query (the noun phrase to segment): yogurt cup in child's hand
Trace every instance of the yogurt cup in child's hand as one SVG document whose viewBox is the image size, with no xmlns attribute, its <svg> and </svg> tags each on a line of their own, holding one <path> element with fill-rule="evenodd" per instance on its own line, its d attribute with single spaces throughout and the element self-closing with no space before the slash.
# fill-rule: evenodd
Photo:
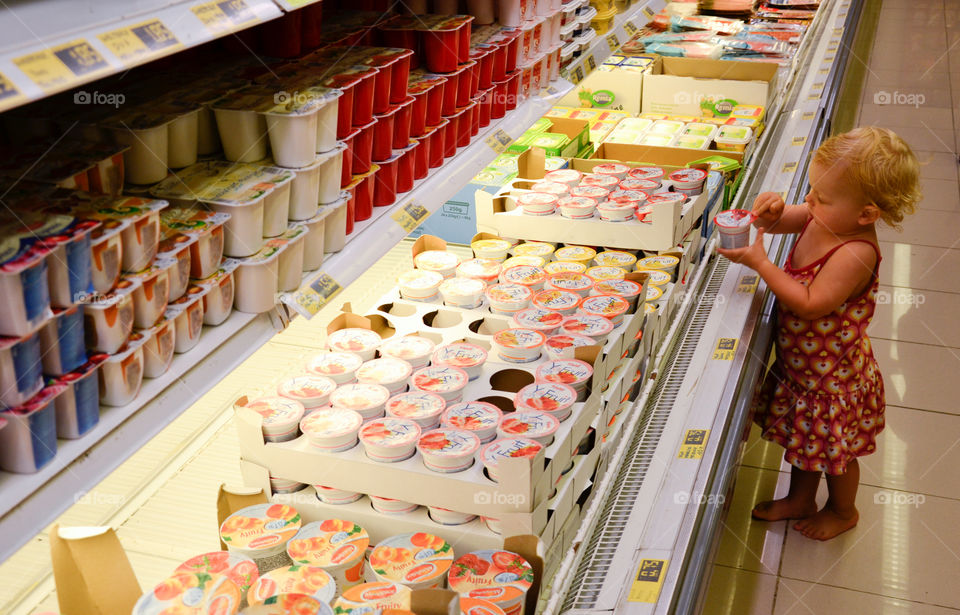
<svg viewBox="0 0 960 615">
<path fill-rule="evenodd" d="M 719 232 L 721 247 L 727 249 L 743 248 L 749 245 L 750 227 L 757 216 L 750 211 L 741 209 L 732 209 L 719 213 L 713 218 Z"/>
</svg>

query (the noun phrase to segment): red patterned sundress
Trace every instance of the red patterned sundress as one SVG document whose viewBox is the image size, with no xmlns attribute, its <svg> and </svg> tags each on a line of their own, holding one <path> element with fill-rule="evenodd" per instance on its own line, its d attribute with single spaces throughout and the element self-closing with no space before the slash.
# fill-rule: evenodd
<svg viewBox="0 0 960 615">
<path fill-rule="evenodd" d="M 875 452 L 875 437 L 883 430 L 885 405 L 883 382 L 866 330 L 875 312 L 880 252 L 875 243 L 864 240 L 851 240 L 868 242 L 878 253 L 871 286 L 858 297 L 847 301 L 830 314 L 813 320 L 801 319 L 778 303 L 777 321 L 776 360 L 758 392 L 754 421 L 762 428 L 762 437 L 786 448 L 785 459 L 798 469 L 837 475 L 845 473 L 847 464 L 854 458 Z M 791 277 L 808 287 L 827 261 L 842 244 L 806 267 L 793 268 L 793 249 L 784 269 Z"/>
</svg>

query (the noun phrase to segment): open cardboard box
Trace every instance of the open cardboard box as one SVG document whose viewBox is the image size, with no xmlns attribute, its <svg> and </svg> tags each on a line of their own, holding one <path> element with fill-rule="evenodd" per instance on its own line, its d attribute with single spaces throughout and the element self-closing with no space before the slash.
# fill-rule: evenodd
<svg viewBox="0 0 960 615">
<path fill-rule="evenodd" d="M 645 74 L 643 81 L 642 111 L 675 115 L 708 115 L 701 103 L 707 101 L 731 101 L 740 104 L 769 106 L 774 99 L 777 91 L 777 77 L 779 65 L 772 63 L 664 57 L 651 74 Z"/>
</svg>

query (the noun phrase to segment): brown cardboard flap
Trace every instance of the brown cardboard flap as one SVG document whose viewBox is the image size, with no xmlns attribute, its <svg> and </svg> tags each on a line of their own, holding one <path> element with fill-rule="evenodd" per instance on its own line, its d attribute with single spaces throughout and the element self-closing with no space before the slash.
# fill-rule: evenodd
<svg viewBox="0 0 960 615">
<path fill-rule="evenodd" d="M 52 562 L 59 605 L 62 615 L 111 615 L 130 613 L 143 592 L 140 587 L 126 554 L 113 528 L 65 528 L 55 525 L 49 535 Z"/>
<path fill-rule="evenodd" d="M 776 76 L 779 67 L 774 63 L 700 59 L 672 57 L 664 57 L 660 69 L 661 74 L 707 79 L 718 79 L 740 81 L 758 81 L 771 82 Z"/>
<path fill-rule="evenodd" d="M 629 164 L 648 164 L 658 166 L 667 166 L 681 168 L 690 163 L 711 155 L 721 155 L 743 164 L 743 154 L 739 152 L 718 152 L 707 150 L 693 150 L 680 148 L 604 142 L 598 146 L 590 161 L 613 160 Z"/>
<path fill-rule="evenodd" d="M 541 148 L 531 147 L 517 157 L 518 171 L 518 178 L 538 180 L 545 176 L 545 152 Z"/>
<path fill-rule="evenodd" d="M 533 614 L 537 612 L 537 606 L 541 589 L 544 566 L 543 554 L 544 550 L 542 543 L 536 535 L 518 535 L 504 538 L 504 549 L 519 554 L 531 565 L 534 575 L 534 581 L 526 596 L 526 604 L 525 613 Z"/>
<path fill-rule="evenodd" d="M 360 328 L 373 330 L 372 324 L 368 318 L 354 314 L 348 311 L 344 311 L 331 321 L 327 327 L 327 334 L 329 335 L 336 331 L 347 328 Z M 347 310 L 351 309 L 350 304 L 345 304 L 343 309 Z"/>
<path fill-rule="evenodd" d="M 234 486 L 227 486 L 222 483 L 218 489 L 217 504 L 217 527 L 219 536 L 219 528 L 230 515 L 246 507 L 269 502 L 268 498 L 262 489 Z M 220 545 L 221 550 L 227 550 L 227 546 L 221 540 Z"/>
<path fill-rule="evenodd" d="M 411 611 L 417 615 L 460 615 L 459 596 L 456 592 L 450 590 L 434 589 L 414 590 L 411 595 Z"/>
<path fill-rule="evenodd" d="M 412 248 L 412 257 L 414 258 L 422 252 L 430 250 L 445 251 L 447 246 L 446 241 L 438 237 L 430 235 L 423 235 L 417 239 Z"/>
<path fill-rule="evenodd" d="M 493 233 L 479 232 L 471 238 L 471 243 L 483 240 L 498 240 L 503 239 L 498 235 Z"/>
</svg>

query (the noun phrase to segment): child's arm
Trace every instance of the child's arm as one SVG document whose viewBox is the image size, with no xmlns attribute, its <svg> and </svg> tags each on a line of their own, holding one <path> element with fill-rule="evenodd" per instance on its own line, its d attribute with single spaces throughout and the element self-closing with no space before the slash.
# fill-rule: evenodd
<svg viewBox="0 0 960 615">
<path fill-rule="evenodd" d="M 773 192 L 766 192 L 758 195 L 754 203 L 752 212 L 758 216 L 754 223 L 755 226 L 773 234 L 781 234 L 796 233 L 801 230 L 809 218 L 809 211 L 805 205 L 793 205 L 787 206 L 779 195 Z"/>
<path fill-rule="evenodd" d="M 811 320 L 825 316 L 833 311 L 863 289 L 870 281 L 876 262 L 876 252 L 870 244 L 863 242 L 853 242 L 843 245 L 828 259 L 810 286 L 800 284 L 768 259 L 763 243 L 764 230 L 759 230 L 757 240 L 749 247 L 731 250 L 718 249 L 719 253 L 734 262 L 743 264 L 757 271 L 783 306 L 801 318 Z"/>
</svg>

